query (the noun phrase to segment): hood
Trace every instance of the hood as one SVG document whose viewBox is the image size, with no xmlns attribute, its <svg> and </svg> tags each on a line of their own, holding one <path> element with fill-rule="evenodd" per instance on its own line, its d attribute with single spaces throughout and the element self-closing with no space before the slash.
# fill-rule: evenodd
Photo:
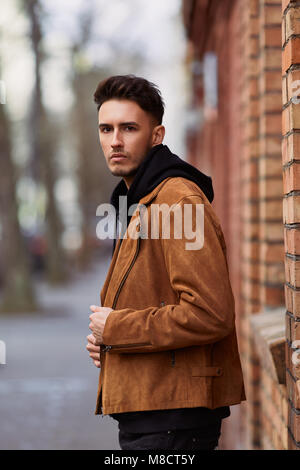
<svg viewBox="0 0 300 470">
<path fill-rule="evenodd" d="M 127 196 L 127 205 L 128 209 L 132 204 L 137 204 L 139 200 L 151 192 L 159 184 L 165 179 L 169 177 L 182 177 L 192 181 L 197 184 L 206 196 L 210 203 L 213 201 L 214 195 L 211 177 L 206 175 L 171 152 L 169 148 L 164 144 L 160 144 L 152 147 L 139 167 L 133 182 L 128 190 L 124 180 L 122 179 L 115 188 L 110 199 L 110 203 L 115 207 L 117 214 L 119 214 L 119 196 Z M 127 226 L 130 221 L 130 217 L 128 217 Z"/>
<path fill-rule="evenodd" d="M 166 145 L 161 144 L 151 148 L 151 149 L 139 167 L 133 182 L 128 190 L 124 180 L 122 179 L 113 191 L 110 202 L 118 212 L 119 196 L 127 195 L 128 201 L 128 207 L 132 204 L 138 203 L 140 199 L 148 194 L 159 184 L 165 179 L 169 177 L 182 177 L 190 180 L 196 183 L 204 193 L 211 204 L 214 198 L 214 194 L 211 177 L 206 175 L 171 152 Z"/>
</svg>

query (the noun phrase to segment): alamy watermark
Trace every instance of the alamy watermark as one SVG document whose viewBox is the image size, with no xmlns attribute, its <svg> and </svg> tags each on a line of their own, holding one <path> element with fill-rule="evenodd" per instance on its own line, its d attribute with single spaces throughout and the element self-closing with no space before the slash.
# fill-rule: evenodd
<svg viewBox="0 0 300 470">
<path fill-rule="evenodd" d="M 96 215 L 103 217 L 98 223 L 96 229 L 97 238 L 101 239 L 128 238 L 135 239 L 139 238 L 146 239 L 168 239 L 172 238 L 190 240 L 184 244 L 186 250 L 198 250 L 202 248 L 204 244 L 204 204 L 174 204 L 170 206 L 166 203 L 162 204 L 151 204 L 150 209 L 150 229 L 149 226 L 149 214 L 146 206 L 142 204 L 133 204 L 127 210 L 127 196 L 119 196 L 119 212 L 118 217 L 114 206 L 110 204 L 102 204 L 97 207 Z M 127 221 L 132 216 L 130 224 L 128 226 Z"/>
<path fill-rule="evenodd" d="M 6 86 L 4 81 L 2 80 L 0 80 L 0 104 L 6 104 Z"/>
<path fill-rule="evenodd" d="M 0 365 L 6 364 L 6 345 L 4 341 L 0 340 Z"/>
<path fill-rule="evenodd" d="M 292 95 L 291 101 L 295 104 L 299 104 L 300 102 L 300 80 L 296 80 L 291 83 Z"/>
<path fill-rule="evenodd" d="M 293 364 L 297 366 L 299 366 L 300 364 L 300 340 L 294 340 L 292 343 L 291 347 L 294 351 L 291 358 Z"/>
</svg>

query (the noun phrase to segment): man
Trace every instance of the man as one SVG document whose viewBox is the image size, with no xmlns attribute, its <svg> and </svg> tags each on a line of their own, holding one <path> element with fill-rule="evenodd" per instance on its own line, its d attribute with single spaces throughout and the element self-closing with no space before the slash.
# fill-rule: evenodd
<svg viewBox="0 0 300 470">
<path fill-rule="evenodd" d="M 130 75 L 111 77 L 99 84 L 94 95 L 98 110 L 100 142 L 111 174 L 123 177 L 112 194 L 111 201 L 117 212 L 119 223 L 119 238 L 115 244 L 112 260 L 101 294 L 101 306 L 91 306 L 90 329 L 87 348 L 96 366 L 101 367 L 97 401 L 96 414 L 108 414 L 119 421 L 119 441 L 122 449 L 216 449 L 219 439 L 222 419 L 230 415 L 230 406 L 245 400 L 244 386 L 236 336 L 234 302 L 229 278 L 224 237 L 218 220 L 212 208 L 213 190 L 210 178 L 172 153 L 163 143 L 165 129 L 162 123 L 164 104 L 159 91 L 155 85 L 142 78 Z M 127 208 L 137 208 L 124 218 L 124 207 L 119 205 L 126 195 Z M 170 209 L 163 222 L 162 208 Z M 203 239 L 201 244 L 201 227 Z"/>
</svg>

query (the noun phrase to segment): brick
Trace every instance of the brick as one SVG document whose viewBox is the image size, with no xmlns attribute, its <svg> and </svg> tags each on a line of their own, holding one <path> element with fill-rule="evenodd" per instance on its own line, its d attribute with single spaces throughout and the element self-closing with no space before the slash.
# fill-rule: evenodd
<svg viewBox="0 0 300 470">
<path fill-rule="evenodd" d="M 300 33 L 300 9 L 299 7 L 297 8 L 291 8 L 291 9 L 287 11 L 286 18 L 286 40 L 290 38 L 293 35 L 299 35 Z"/>
<path fill-rule="evenodd" d="M 260 143 L 261 147 L 261 154 L 266 156 L 271 155 L 280 155 L 281 153 L 281 147 L 282 137 L 280 133 L 279 132 L 278 137 L 272 135 L 268 136 L 268 135 L 263 138 Z"/>
<path fill-rule="evenodd" d="M 243 212 L 244 220 L 254 219 L 258 219 L 259 213 L 259 207 L 258 203 L 252 203 L 248 202 L 244 204 L 244 210 Z"/>
<path fill-rule="evenodd" d="M 289 373 L 286 374 L 287 384 L 287 396 L 290 401 L 291 401 L 294 407 L 300 409 L 300 380 L 299 380 L 295 382 L 291 377 Z M 289 408 L 289 406 L 286 407 Z"/>
<path fill-rule="evenodd" d="M 246 64 L 246 71 L 249 76 L 253 76 L 258 75 L 259 71 L 259 62 L 257 58 L 249 57 Z"/>
<path fill-rule="evenodd" d="M 263 271 L 263 278 L 265 282 L 276 284 L 281 284 L 283 285 L 285 281 L 285 276 L 284 263 L 282 260 L 282 263 L 271 264 L 269 265 L 265 265 Z"/>
<path fill-rule="evenodd" d="M 300 70 L 293 70 L 295 71 L 290 71 L 287 76 L 287 101 L 289 101 L 293 98 L 294 100 L 298 100 L 298 106 L 300 103 L 300 74 Z"/>
<path fill-rule="evenodd" d="M 263 304 L 269 307 L 270 307 L 274 308 L 279 306 L 284 305 L 285 301 L 284 287 L 283 285 L 280 287 L 271 287 L 269 286 L 265 287 L 264 291 L 263 292 L 264 296 L 264 300 Z"/>
<path fill-rule="evenodd" d="M 261 245 L 260 260 L 263 262 L 269 263 L 282 262 L 284 261 L 284 248 L 282 243 L 275 244 L 275 243 L 271 245 L 268 243 L 264 243 L 264 241 Z"/>
<path fill-rule="evenodd" d="M 297 380 L 295 387 L 296 396 L 295 407 L 298 409 L 300 409 L 300 380 Z"/>
<path fill-rule="evenodd" d="M 283 135 L 285 135 L 289 132 L 293 131 L 294 130 L 300 130 L 300 105 L 291 103 L 288 107 L 283 110 L 282 115 L 282 131 Z"/>
<path fill-rule="evenodd" d="M 281 15 L 281 9 L 279 5 L 265 5 L 263 9 L 264 22 L 268 25 L 281 25 L 282 16 Z"/>
<path fill-rule="evenodd" d="M 252 17 L 249 20 L 249 34 L 252 35 L 259 35 L 260 30 L 259 32 L 260 27 L 258 18 Z"/>
<path fill-rule="evenodd" d="M 285 344 L 285 353 L 286 365 L 287 369 L 291 372 L 292 367 L 291 366 L 291 353 L 290 355 L 291 350 L 287 342 Z"/>
<path fill-rule="evenodd" d="M 258 191 L 258 183 L 259 182 L 251 180 L 253 181 L 245 181 L 244 184 L 244 189 L 246 192 L 246 193 L 251 199 L 257 197 Z"/>
<path fill-rule="evenodd" d="M 289 160 L 288 149 L 288 139 L 284 137 L 282 140 L 282 161 L 283 165 L 287 164 Z"/>
<path fill-rule="evenodd" d="M 263 239 L 267 240 L 273 242 L 271 241 L 281 240 L 282 238 L 282 244 L 284 241 L 284 228 L 282 222 L 282 217 L 278 223 L 270 223 L 260 224 L 260 228 Z"/>
<path fill-rule="evenodd" d="M 286 104 L 288 100 L 287 85 L 287 77 L 286 75 L 282 77 L 282 104 L 284 105 Z"/>
<path fill-rule="evenodd" d="M 294 410 L 290 409 L 289 418 L 289 424 L 290 430 L 291 430 L 295 440 L 298 442 L 300 442 L 300 415 L 297 415 Z"/>
<path fill-rule="evenodd" d="M 291 104 L 290 106 L 289 104 L 290 116 L 290 121 L 291 129 L 295 129 L 300 130 L 300 108 L 299 104 Z"/>
<path fill-rule="evenodd" d="M 291 335 L 290 340 L 291 342 L 296 341 L 300 341 L 300 322 L 295 321 L 295 319 L 294 318 L 290 318 L 291 323 L 290 327 L 291 329 Z M 299 271 L 300 269 L 298 264 L 297 282 L 299 283 L 300 275 L 299 276 Z"/>
<path fill-rule="evenodd" d="M 262 97 L 261 102 L 263 110 L 267 112 L 276 112 L 281 113 L 282 107 L 282 92 L 280 89 L 280 93 L 276 92 L 270 92 L 264 96 Z"/>
<path fill-rule="evenodd" d="M 249 102 L 249 117 L 250 115 L 251 119 L 256 118 L 257 125 L 259 122 L 260 112 L 260 108 L 261 100 L 257 99 L 251 99 Z"/>
<path fill-rule="evenodd" d="M 300 38 L 293 38 L 287 43 L 283 52 L 282 69 L 282 74 L 286 73 L 290 66 L 294 64 L 300 64 Z"/>
<path fill-rule="evenodd" d="M 298 163 L 295 162 L 290 165 L 284 169 L 283 174 L 283 188 L 284 194 L 288 194 L 291 191 L 296 190 L 300 190 L 300 162 Z"/>
<path fill-rule="evenodd" d="M 282 47 L 284 46 L 286 39 L 286 18 L 287 17 L 283 16 L 282 23 L 282 35 L 281 33 L 282 39 Z"/>
<path fill-rule="evenodd" d="M 295 316 L 300 319 L 300 292 L 292 289 L 286 285 L 284 286 L 285 292 L 285 299 L 287 310 L 291 312 Z"/>
<path fill-rule="evenodd" d="M 282 179 L 282 160 L 280 156 L 276 158 L 277 157 L 273 157 L 265 156 L 266 157 L 261 157 L 259 160 L 259 174 L 261 177 L 268 176 L 275 176 L 279 178 L 280 176 Z"/>
<path fill-rule="evenodd" d="M 281 174 L 279 177 L 270 179 L 266 179 L 260 180 L 260 193 L 262 198 L 268 198 L 272 197 L 281 196 L 282 198 L 284 186 L 283 185 L 283 179 Z"/>
<path fill-rule="evenodd" d="M 288 314 L 286 314 L 285 317 L 285 326 L 286 338 L 288 341 L 292 341 L 291 338 L 292 337 L 291 330 L 291 322 L 292 324 L 291 316 Z M 288 278 L 287 281 L 288 282 L 289 282 Z"/>
<path fill-rule="evenodd" d="M 299 450 L 299 449 L 295 443 L 295 442 L 290 434 L 290 432 L 288 432 L 288 450 Z"/>
<path fill-rule="evenodd" d="M 258 177 L 258 161 L 248 160 L 243 163 L 243 169 L 245 172 L 245 173 L 249 179 L 257 179 Z"/>
<path fill-rule="evenodd" d="M 247 44 L 247 48 L 246 53 L 252 56 L 258 57 L 259 51 L 259 37 L 250 37 L 250 38 Z"/>
<path fill-rule="evenodd" d="M 243 250 L 244 256 L 246 259 L 257 260 L 259 259 L 259 246 L 260 246 L 259 242 L 255 241 L 247 241 L 243 243 Z"/>
<path fill-rule="evenodd" d="M 272 220 L 276 218 L 282 217 L 283 205 L 281 197 L 280 199 L 272 201 L 263 201 L 261 204 L 261 214 L 262 218 L 266 220 L 270 219 Z"/>
<path fill-rule="evenodd" d="M 258 79 L 255 77 L 253 77 L 249 79 L 249 90 L 250 98 L 253 97 L 257 97 L 258 95 Z"/>
<path fill-rule="evenodd" d="M 282 114 L 283 113 L 279 112 L 277 113 L 263 114 L 261 117 L 260 127 L 261 133 L 262 135 L 267 134 L 274 134 L 276 133 L 281 134 Z"/>
<path fill-rule="evenodd" d="M 261 40 L 261 46 L 262 48 L 267 47 L 276 47 L 281 48 L 282 46 L 282 37 L 281 33 L 282 31 L 281 23 L 270 27 L 266 28 L 262 31 Z"/>
<path fill-rule="evenodd" d="M 261 57 L 263 61 L 264 59 L 264 67 L 268 69 L 268 68 L 272 69 L 276 68 L 280 69 L 280 68 L 282 64 L 282 51 L 281 47 L 277 49 L 263 49 L 261 52 Z"/>
<path fill-rule="evenodd" d="M 251 16 L 258 16 L 259 10 L 259 0 L 249 0 L 249 12 Z"/>
<path fill-rule="evenodd" d="M 266 91 L 276 91 L 281 90 L 282 86 L 281 81 L 282 77 L 281 72 L 280 70 L 276 71 L 272 70 L 263 71 L 265 72 L 260 75 L 260 89 L 263 94 Z"/>
<path fill-rule="evenodd" d="M 284 238 L 285 252 L 291 254 L 299 254 L 300 238 L 300 230 L 298 229 L 288 229 L 284 227 Z"/>
<path fill-rule="evenodd" d="M 259 301 L 260 289 L 260 285 L 256 283 L 254 283 L 250 281 L 245 281 L 243 284 L 242 289 L 243 295 L 244 295 L 246 299 L 250 299 L 254 301 Z"/>
<path fill-rule="evenodd" d="M 290 135 L 287 140 L 288 140 L 288 158 L 289 160 L 296 159 L 300 159 L 300 134 L 295 133 L 291 135 Z"/>
<path fill-rule="evenodd" d="M 300 261 L 296 261 L 288 257 L 287 257 L 285 261 L 285 269 L 286 281 L 295 287 L 300 287 Z"/>
<path fill-rule="evenodd" d="M 247 127 L 247 131 L 246 136 L 250 139 L 252 139 L 258 136 L 259 132 L 259 121 L 257 120 L 250 120 Z"/>
<path fill-rule="evenodd" d="M 288 107 L 282 110 L 282 135 L 286 135 L 289 131 L 290 132 L 291 127 L 290 126 L 290 112 Z"/>
<path fill-rule="evenodd" d="M 244 233 L 245 233 L 247 237 L 251 238 L 256 237 L 256 239 L 259 235 L 260 231 L 260 224 L 252 222 L 247 222 L 246 220 L 243 225 Z"/>
<path fill-rule="evenodd" d="M 284 223 L 292 224 L 293 223 L 300 223 L 300 196 L 290 196 L 288 197 L 284 197 L 283 200 L 283 215 Z"/>
</svg>

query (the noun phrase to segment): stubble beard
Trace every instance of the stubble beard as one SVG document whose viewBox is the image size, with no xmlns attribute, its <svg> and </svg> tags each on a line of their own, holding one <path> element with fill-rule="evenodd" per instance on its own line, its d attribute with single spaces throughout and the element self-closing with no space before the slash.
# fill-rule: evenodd
<svg viewBox="0 0 300 470">
<path fill-rule="evenodd" d="M 149 146 L 146 150 L 144 154 L 143 158 L 138 166 L 130 169 L 121 168 L 117 168 L 110 170 L 112 175 L 114 176 L 121 177 L 130 177 L 135 176 L 140 166 L 144 160 L 146 156 L 151 149 L 153 147 Z"/>
</svg>

